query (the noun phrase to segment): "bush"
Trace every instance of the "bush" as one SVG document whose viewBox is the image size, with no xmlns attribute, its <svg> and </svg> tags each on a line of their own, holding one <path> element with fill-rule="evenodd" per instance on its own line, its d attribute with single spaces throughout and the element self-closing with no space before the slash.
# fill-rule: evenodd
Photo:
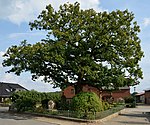
<svg viewBox="0 0 150 125">
<path fill-rule="evenodd" d="M 48 105 L 49 99 L 45 99 L 41 101 L 42 105 L 43 110 L 44 109 L 48 109 Z"/>
<path fill-rule="evenodd" d="M 62 96 L 60 102 L 59 101 L 56 105 L 57 109 L 62 110 L 70 110 L 70 102 L 68 101 L 67 100 L 65 96 Z"/>
<path fill-rule="evenodd" d="M 126 107 L 129 108 L 135 108 L 136 106 L 135 100 L 133 96 L 132 96 L 125 98 L 125 103 L 127 103 Z"/>
<path fill-rule="evenodd" d="M 25 98 L 21 99 L 17 99 L 15 104 L 15 108 L 16 108 L 18 112 L 22 112 L 30 110 L 34 110 L 36 106 L 36 101 L 30 98 Z"/>
<path fill-rule="evenodd" d="M 85 114 L 88 114 L 90 112 L 93 114 L 96 112 L 104 111 L 103 110 L 102 102 L 96 94 L 92 92 L 82 92 L 78 94 L 72 99 L 71 104 L 71 108 L 72 110 L 77 112 L 79 118 L 80 117 L 89 117 Z M 81 116 L 81 114 L 83 115 L 85 116 Z"/>
<path fill-rule="evenodd" d="M 107 102 L 103 101 L 102 103 L 104 111 L 105 110 L 106 110 L 110 109 L 110 104 Z"/>
<path fill-rule="evenodd" d="M 134 98 L 131 96 L 125 98 L 125 103 L 134 103 Z"/>
<path fill-rule="evenodd" d="M 25 111 L 30 109 L 31 108 L 36 107 L 36 104 L 40 104 L 38 105 L 42 104 L 43 108 L 47 109 L 48 107 L 48 102 L 49 100 L 53 100 L 55 102 L 56 106 L 57 106 L 57 105 L 60 101 L 61 94 L 59 93 L 61 92 L 51 92 L 47 93 L 43 92 L 43 93 L 35 91 L 36 90 L 33 90 L 29 91 L 18 91 L 12 94 L 12 101 L 15 106 L 18 106 L 13 108 L 17 108 L 17 111 Z M 24 101 L 25 105 L 22 104 Z M 27 105 L 29 104 L 30 106 Z"/>
</svg>

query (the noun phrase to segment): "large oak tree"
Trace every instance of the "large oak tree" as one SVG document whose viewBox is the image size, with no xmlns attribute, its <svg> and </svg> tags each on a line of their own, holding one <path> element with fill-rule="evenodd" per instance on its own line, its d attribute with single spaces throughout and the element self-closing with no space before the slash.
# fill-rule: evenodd
<svg viewBox="0 0 150 125">
<path fill-rule="evenodd" d="M 29 44 L 25 41 L 22 41 L 20 45 L 15 45 L 10 47 L 4 55 L 5 59 L 3 62 L 3 66 L 11 66 L 11 69 L 7 72 L 13 72 L 17 75 L 19 75 L 23 72 L 29 71 L 32 75 L 32 79 L 34 80 L 42 76 L 43 80 L 47 82 L 51 83 L 56 87 L 64 88 L 71 84 L 75 85 L 76 93 L 80 92 L 82 89 L 82 85 L 86 84 L 97 87 L 99 89 L 112 87 L 115 88 L 127 85 L 133 85 L 138 82 L 138 79 L 143 77 L 142 75 L 142 71 L 139 65 L 139 62 L 143 56 L 143 53 L 141 49 L 140 42 L 141 42 L 138 36 L 138 32 L 140 32 L 140 29 L 135 20 L 134 22 L 134 14 L 128 10 L 122 11 L 118 10 L 110 12 L 97 12 L 92 9 L 84 10 L 80 9 L 80 4 L 76 2 L 77 3 L 72 4 L 68 4 L 61 5 L 58 11 L 55 11 L 51 5 L 48 5 L 45 10 L 42 11 L 37 20 L 29 23 L 31 30 L 35 29 L 38 30 L 43 30 L 47 31 L 47 36 L 40 41 L 34 44 Z"/>
</svg>

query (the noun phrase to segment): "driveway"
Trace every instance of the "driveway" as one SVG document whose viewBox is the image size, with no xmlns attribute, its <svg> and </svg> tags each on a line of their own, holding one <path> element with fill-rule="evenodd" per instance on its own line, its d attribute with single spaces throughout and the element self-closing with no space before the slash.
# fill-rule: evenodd
<svg viewBox="0 0 150 125">
<path fill-rule="evenodd" d="M 36 119 L 40 120 L 38 121 L 45 121 L 59 124 L 60 125 L 150 125 L 150 105 L 148 106 L 149 105 L 145 106 L 147 105 L 143 105 L 141 106 L 137 106 L 137 108 L 129 108 L 125 109 L 125 111 L 120 115 L 114 118 L 110 119 L 107 121 L 102 122 L 98 123 L 78 123 L 71 121 L 60 120 L 56 119 L 40 117 Z"/>
<path fill-rule="evenodd" d="M 13 114 L 5 112 L 6 110 L 7 112 L 7 107 L 6 109 L 0 108 L 0 125 L 150 125 L 150 104 L 149 106 L 143 105 L 144 106 L 139 106 L 136 108 L 127 108 L 125 111 L 125 112 L 118 116 L 107 121 L 99 123 L 81 123 L 70 121 L 58 119 L 42 117 L 36 117 L 28 115 L 24 115 L 14 114 L 13 112 Z"/>
<path fill-rule="evenodd" d="M 145 124 L 149 125 L 150 123 L 150 106 L 146 105 L 148 106 L 144 105 L 140 105 L 142 106 L 137 106 L 137 108 L 127 108 L 125 111 L 125 112 L 118 116 L 114 118 L 109 120 L 102 123 L 101 125 L 147 125 Z"/>
<path fill-rule="evenodd" d="M 8 107 L 0 107 L 0 125 L 58 125 L 54 123 L 49 123 L 45 121 L 43 122 L 36 119 L 38 118 L 28 115 L 23 115 L 12 113 L 8 113 L 7 110 L 8 112 Z"/>
</svg>

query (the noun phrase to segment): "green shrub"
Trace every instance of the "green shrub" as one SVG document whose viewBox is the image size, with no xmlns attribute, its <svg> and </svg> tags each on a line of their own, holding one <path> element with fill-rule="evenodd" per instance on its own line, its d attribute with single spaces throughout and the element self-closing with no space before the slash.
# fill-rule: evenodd
<svg viewBox="0 0 150 125">
<path fill-rule="evenodd" d="M 62 96 L 60 102 L 59 101 L 56 105 L 57 109 L 62 110 L 70 110 L 71 106 L 70 108 L 70 102 L 68 101 L 67 100 L 65 96 Z"/>
<path fill-rule="evenodd" d="M 31 98 L 25 98 L 21 99 L 17 99 L 15 104 L 15 108 L 16 108 L 18 112 L 22 112 L 30 110 L 34 110 L 36 106 L 36 101 Z"/>
<path fill-rule="evenodd" d="M 41 101 L 43 109 L 48 109 L 48 105 L 49 99 L 45 99 Z"/>
<path fill-rule="evenodd" d="M 104 111 L 105 110 L 106 110 L 110 109 L 110 104 L 107 102 L 103 101 L 102 103 Z"/>
<path fill-rule="evenodd" d="M 31 107 L 32 109 L 32 106 L 28 106 L 28 103 L 27 106 L 25 106 L 22 104 L 23 102 L 26 103 L 28 102 L 31 105 L 33 105 L 33 108 L 37 103 L 38 105 L 42 104 L 43 108 L 47 109 L 48 107 L 48 102 L 49 100 L 53 100 L 55 102 L 56 106 L 57 106 L 57 105 L 60 101 L 61 94 L 59 93 L 61 92 L 51 92 L 47 93 L 43 92 L 43 93 L 35 91 L 36 90 L 33 90 L 29 91 L 18 91 L 12 94 L 12 100 L 13 104 L 17 106 L 18 107 L 14 107 L 18 109 L 18 111 L 25 111 L 30 109 Z"/>
<path fill-rule="evenodd" d="M 134 97 L 132 96 L 125 98 L 126 107 L 129 108 L 135 108 L 136 107 L 136 103 Z"/>
<path fill-rule="evenodd" d="M 125 103 L 134 103 L 134 98 L 131 96 L 125 98 Z"/>
<path fill-rule="evenodd" d="M 93 115 L 95 112 L 99 112 L 103 110 L 102 102 L 96 94 L 92 92 L 82 92 L 78 94 L 74 97 L 73 98 L 71 102 L 71 108 L 72 110 L 77 112 L 79 118 L 80 117 L 88 117 L 87 114 L 89 114 L 90 111 Z M 82 115 L 84 116 L 81 116 Z"/>
</svg>

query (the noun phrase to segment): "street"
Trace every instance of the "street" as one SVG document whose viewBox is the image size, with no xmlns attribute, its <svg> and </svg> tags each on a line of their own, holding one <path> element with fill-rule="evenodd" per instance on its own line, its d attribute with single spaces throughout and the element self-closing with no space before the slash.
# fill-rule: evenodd
<svg viewBox="0 0 150 125">
<path fill-rule="evenodd" d="M 142 106 L 138 106 L 135 108 L 127 108 L 125 111 L 125 112 L 118 116 L 102 123 L 101 125 L 141 125 L 150 124 L 150 105 L 140 105 Z"/>
<path fill-rule="evenodd" d="M 41 121 L 46 121 L 52 123 L 56 123 L 62 125 L 147 125 L 145 124 L 150 125 L 150 105 L 140 105 L 142 106 L 138 106 L 135 108 L 126 108 L 124 112 L 118 116 L 113 118 L 109 119 L 106 121 L 95 123 L 79 123 L 71 121 L 59 120 L 54 119 L 50 118 L 42 117 L 44 118 L 39 117 L 38 120 Z"/>
<path fill-rule="evenodd" d="M 8 108 L 4 107 L 0 107 L 0 125 L 56 125 L 58 124 L 47 123 L 49 122 L 44 122 L 36 120 L 36 118 L 29 115 L 23 115 L 11 113 L 8 113 L 6 112 Z"/>
<path fill-rule="evenodd" d="M 85 123 L 73 122 L 73 121 L 57 119 L 53 118 L 41 117 L 37 117 L 30 115 L 17 114 L 13 113 L 8 113 L 7 110 L 9 109 L 2 107 L 0 107 L 0 125 L 141 125 L 150 124 L 150 105 L 143 105 L 141 106 L 137 106 L 137 108 L 129 108 L 125 109 L 125 112 L 124 112 L 118 116 L 114 118 L 110 119 L 109 119 L 106 121 L 101 122 L 97 123 Z"/>
</svg>

